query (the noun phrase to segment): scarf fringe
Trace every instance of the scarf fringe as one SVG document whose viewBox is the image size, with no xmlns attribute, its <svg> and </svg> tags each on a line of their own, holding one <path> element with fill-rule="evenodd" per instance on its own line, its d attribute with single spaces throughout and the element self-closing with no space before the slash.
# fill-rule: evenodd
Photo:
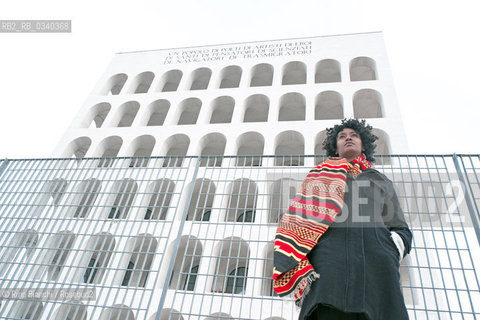
<svg viewBox="0 0 480 320">
<path fill-rule="evenodd" d="M 293 293 L 293 298 L 294 298 L 297 309 L 300 309 L 306 296 L 310 291 L 312 283 L 317 279 L 320 278 L 320 274 L 316 272 L 313 272 L 299 282 L 296 287 Z"/>
</svg>

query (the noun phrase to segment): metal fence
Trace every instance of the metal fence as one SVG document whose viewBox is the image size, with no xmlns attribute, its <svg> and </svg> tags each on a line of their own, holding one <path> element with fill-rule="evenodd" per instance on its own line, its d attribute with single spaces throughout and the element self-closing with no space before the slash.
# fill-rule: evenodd
<svg viewBox="0 0 480 320">
<path fill-rule="evenodd" d="M 310 168 L 322 160 L 322 156 L 272 156 L 226 157 L 173 157 L 4 160 L 0 165 L 0 319 L 266 319 L 297 319 L 298 313 L 292 301 L 275 296 L 271 288 L 273 244 L 277 222 Z M 480 314 L 480 285 L 477 273 L 480 268 L 479 230 L 480 188 L 480 157 L 476 155 L 398 155 L 378 157 L 376 168 L 393 180 L 407 220 L 414 234 L 413 251 L 403 261 L 400 268 L 402 290 L 411 319 L 476 319 Z"/>
</svg>

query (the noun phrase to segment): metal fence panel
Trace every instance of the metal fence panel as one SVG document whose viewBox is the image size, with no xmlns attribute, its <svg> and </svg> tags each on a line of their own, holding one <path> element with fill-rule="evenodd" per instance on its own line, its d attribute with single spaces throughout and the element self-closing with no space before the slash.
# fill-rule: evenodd
<svg viewBox="0 0 480 320">
<path fill-rule="evenodd" d="M 0 177 L 0 277 L 2 294 L 19 293 L 23 287 L 37 293 L 37 297 L 4 296 L 0 303 L 0 318 L 5 319 L 26 318 L 51 319 L 297 319 L 298 313 L 292 301 L 278 297 L 272 290 L 273 241 L 278 220 L 311 167 L 322 160 L 321 156 L 254 156 L 250 157 L 165 157 L 94 159 L 40 159 L 3 161 Z M 376 168 L 393 181 L 408 222 L 414 234 L 413 250 L 400 266 L 401 283 L 410 319 L 476 319 L 480 314 L 480 286 L 478 276 L 480 251 L 475 222 L 479 215 L 479 156 L 400 155 L 379 157 Z M 63 299 L 41 296 L 48 289 L 61 289 L 71 295 Z M 94 297 L 81 296 L 77 293 L 95 293 Z"/>
<path fill-rule="evenodd" d="M 93 289 L 95 299 L 80 298 L 46 300 L 42 298 L 31 300 L 2 299 L 0 315 L 5 319 L 32 318 L 43 319 L 147 319 L 153 306 L 157 306 L 163 287 L 164 266 L 168 265 L 170 241 L 176 237 L 179 224 L 177 210 L 180 206 L 186 183 L 191 179 L 190 167 L 195 165 L 195 159 L 185 158 L 182 167 L 163 167 L 165 158 L 148 158 L 148 166 L 140 162 L 145 159 L 86 159 L 10 160 L 0 185 L 0 240 L 2 251 L 0 257 L 1 289 L 28 288 L 33 293 L 55 288 L 70 289 L 81 293 L 85 289 Z"/>
</svg>

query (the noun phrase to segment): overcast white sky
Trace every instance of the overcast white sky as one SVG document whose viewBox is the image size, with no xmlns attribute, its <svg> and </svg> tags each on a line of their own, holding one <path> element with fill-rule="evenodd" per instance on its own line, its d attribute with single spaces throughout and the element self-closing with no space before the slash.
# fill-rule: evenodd
<svg viewBox="0 0 480 320">
<path fill-rule="evenodd" d="M 18 34 L 0 33 L 0 159 L 48 157 L 116 52 L 304 37 L 374 31 L 383 31 L 397 94 L 411 153 L 480 153 L 480 144 L 477 139 L 480 134 L 480 48 L 479 35 L 480 25 L 478 1 L 407 0 L 401 1 L 369 0 L 297 0 L 245 0 L 236 2 L 225 0 L 140 0 L 136 1 L 110 0 L 93 1 L 37 0 L 0 1 L 0 20 L 13 19 L 59 19 L 72 20 L 72 34 Z"/>
</svg>

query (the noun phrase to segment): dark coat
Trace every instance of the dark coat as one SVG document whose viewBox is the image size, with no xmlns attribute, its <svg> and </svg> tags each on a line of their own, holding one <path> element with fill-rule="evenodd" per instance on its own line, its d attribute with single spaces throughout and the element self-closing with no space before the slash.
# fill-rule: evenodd
<svg viewBox="0 0 480 320">
<path fill-rule="evenodd" d="M 348 175 L 343 209 L 341 213 L 308 255 L 310 262 L 321 277 L 312 283 L 311 291 L 305 296 L 299 319 L 306 319 L 319 303 L 333 307 L 345 312 L 364 313 L 371 320 L 404 320 L 408 317 L 400 287 L 399 262 L 399 251 L 390 236 L 390 231 L 397 231 L 405 245 L 405 255 L 411 250 L 412 234 L 407 225 L 392 183 L 389 179 L 375 169 L 368 169 L 354 180 Z"/>
</svg>

